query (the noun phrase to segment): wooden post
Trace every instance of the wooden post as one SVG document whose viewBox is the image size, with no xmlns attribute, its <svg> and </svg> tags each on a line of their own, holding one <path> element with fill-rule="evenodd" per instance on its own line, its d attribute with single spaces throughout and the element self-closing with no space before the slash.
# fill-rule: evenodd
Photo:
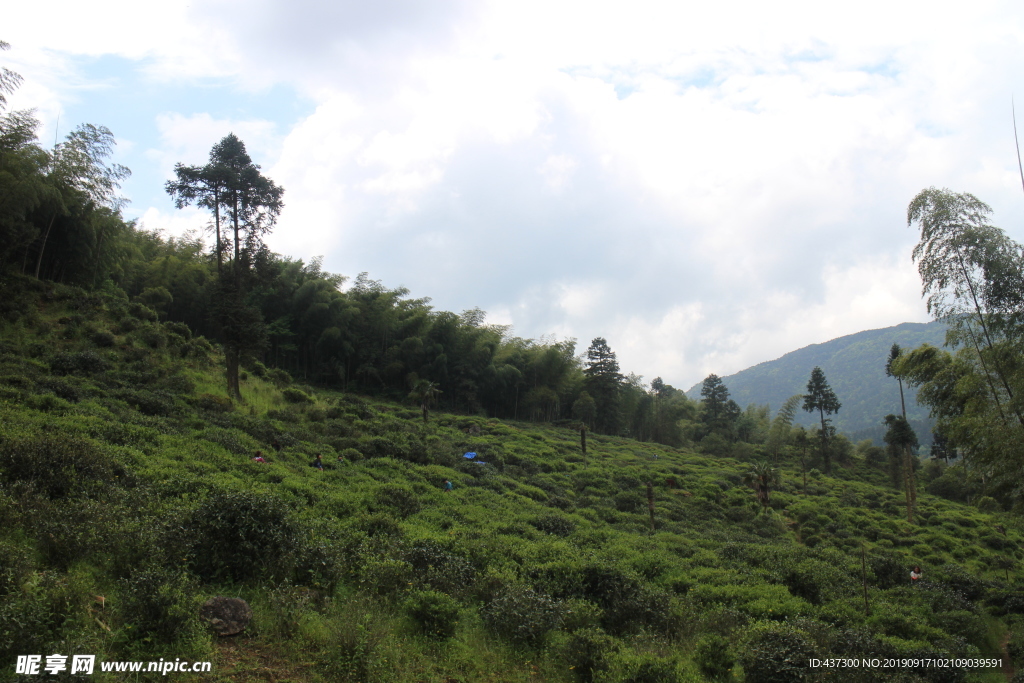
<svg viewBox="0 0 1024 683">
<path fill-rule="evenodd" d="M 652 482 L 648 481 L 646 484 L 647 495 L 651 527 L 652 534 L 655 530 L 655 514 L 654 495 Z"/>
<path fill-rule="evenodd" d="M 865 615 L 868 616 L 870 615 L 868 599 L 868 592 L 866 578 L 866 550 L 862 545 L 862 575 L 863 589 L 865 608 Z"/>
</svg>

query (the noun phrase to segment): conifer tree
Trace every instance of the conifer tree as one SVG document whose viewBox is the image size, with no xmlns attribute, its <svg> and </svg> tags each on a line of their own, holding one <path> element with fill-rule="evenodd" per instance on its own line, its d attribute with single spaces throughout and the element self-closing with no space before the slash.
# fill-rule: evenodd
<svg viewBox="0 0 1024 683">
<path fill-rule="evenodd" d="M 804 395 L 803 409 L 808 412 L 818 411 L 820 416 L 821 424 L 820 436 L 821 440 L 821 453 L 825 471 L 831 474 L 831 460 L 828 448 L 829 444 L 829 439 L 832 429 L 825 416 L 837 413 L 842 405 L 829 385 L 821 368 L 816 366 L 812 371 L 807 387 L 808 394 Z"/>
<path fill-rule="evenodd" d="M 248 304 L 246 297 L 246 278 L 254 255 L 262 246 L 262 236 L 271 230 L 283 207 L 282 197 L 284 190 L 260 173 L 260 167 L 252 162 L 242 141 L 231 132 L 211 149 L 209 163 L 203 167 L 177 165 L 175 169 L 177 179 L 166 184 L 166 189 L 180 209 L 194 201 L 215 211 L 218 271 L 221 275 L 216 310 L 224 345 L 228 393 L 234 398 L 241 399 L 238 371 L 243 356 L 262 349 L 268 339 L 260 311 Z M 222 247 L 220 239 L 220 211 L 222 207 L 230 222 L 233 238 L 231 281 L 220 271 Z"/>
<path fill-rule="evenodd" d="M 905 490 L 908 523 L 913 523 L 913 510 L 916 505 L 916 486 L 911 449 L 917 446 L 918 442 L 915 432 L 904 417 L 891 414 L 885 417 L 884 422 L 888 429 L 884 437 L 885 441 L 894 452 L 902 456 L 903 483 Z"/>
<path fill-rule="evenodd" d="M 615 354 L 610 348 L 604 338 L 598 337 L 593 340 L 587 351 L 587 365 L 584 371 L 584 382 L 586 389 L 596 404 L 596 423 L 598 431 L 608 434 L 617 434 L 620 426 L 620 405 L 619 397 L 622 380 Z"/>
</svg>

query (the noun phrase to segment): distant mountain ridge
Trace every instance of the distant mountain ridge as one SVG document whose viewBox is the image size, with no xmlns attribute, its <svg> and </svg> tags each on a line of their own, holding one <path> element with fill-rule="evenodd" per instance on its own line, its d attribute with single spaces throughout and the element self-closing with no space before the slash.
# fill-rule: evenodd
<svg viewBox="0 0 1024 683">
<path fill-rule="evenodd" d="M 900 412 L 899 386 L 896 380 L 885 375 L 885 364 L 892 344 L 897 343 L 906 351 L 926 343 L 940 347 L 944 344 L 947 326 L 940 322 L 925 323 L 905 323 L 892 327 L 859 332 L 819 344 L 813 344 L 723 378 L 732 398 L 743 408 L 750 404 L 769 404 L 773 413 L 792 395 L 805 393 L 811 371 L 816 365 L 821 367 L 843 406 L 833 418 L 836 428 L 856 440 L 872 437 L 879 445 L 885 429 L 880 425 L 885 415 Z M 914 390 L 904 386 L 908 418 L 922 443 L 930 443 L 933 422 L 928 415 L 928 409 L 917 404 Z M 818 423 L 817 416 L 800 410 L 794 422 L 809 426 Z M 686 391 L 690 398 L 700 400 L 701 382 Z"/>
</svg>

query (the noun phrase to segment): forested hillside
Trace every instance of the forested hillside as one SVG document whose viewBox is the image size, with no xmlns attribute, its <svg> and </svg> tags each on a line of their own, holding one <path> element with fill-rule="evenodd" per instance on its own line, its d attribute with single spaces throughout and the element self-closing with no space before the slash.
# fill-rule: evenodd
<svg viewBox="0 0 1024 683">
<path fill-rule="evenodd" d="M 882 445 L 885 429 L 882 422 L 885 415 L 900 410 L 900 390 L 896 380 L 886 375 L 886 361 L 893 343 L 909 350 L 925 343 L 941 348 L 945 342 L 946 324 L 938 321 L 925 324 L 906 323 L 889 328 L 864 331 L 819 344 L 813 344 L 723 378 L 734 400 L 742 407 L 752 404 L 766 404 L 778 408 L 792 395 L 805 393 L 810 369 L 819 365 L 826 373 L 843 405 L 833 420 L 837 429 L 849 435 L 855 441 L 871 437 L 877 445 Z M 923 443 L 931 444 L 931 431 L 934 421 L 929 418 L 929 408 L 916 402 L 916 390 L 905 388 L 907 417 Z M 816 417 L 800 410 L 794 419 L 795 423 L 813 427 Z M 701 387 L 699 383 L 686 392 L 690 398 L 699 399 Z"/>
<path fill-rule="evenodd" d="M 578 425 L 533 424 L 446 413 L 310 387 L 255 364 L 239 374 L 240 401 L 227 397 L 222 358 L 205 338 L 118 293 L 94 292 L 19 276 L 6 278 L 1 295 L 6 303 L 0 367 L 0 677 L 9 680 L 16 655 L 54 652 L 95 653 L 101 661 L 180 659 L 212 662 L 219 680 L 369 681 L 538 680 L 559 681 L 1002 680 L 1000 669 L 902 667 L 893 671 L 806 671 L 808 657 L 849 655 L 889 657 L 990 656 L 1018 662 L 1022 527 L 989 497 L 973 508 L 920 491 L 912 521 L 881 449 L 837 457 L 828 477 L 813 449 L 785 448 L 774 465 L 590 434 L 584 450 Z M 198 617 L 198 605 L 213 595 L 242 596 L 254 611 L 244 636 L 218 639 Z M 932 462 L 918 474 L 922 485 L 955 499 L 982 485 L 974 473 Z M 907 577 L 915 565 L 924 572 L 919 586 Z"/>
<path fill-rule="evenodd" d="M 777 404 L 739 406 L 719 376 L 705 378 L 697 401 L 663 382 L 623 373 L 608 340 L 533 341 L 486 323 L 483 311 L 446 312 L 361 274 L 351 282 L 310 262 L 272 253 L 264 243 L 287 197 L 231 133 L 213 147 L 204 165 L 179 164 L 166 189 L 179 205 L 209 209 L 211 233 L 170 239 L 124 221 L 117 186 L 129 171 L 109 162 L 115 138 L 103 127 L 83 124 L 50 151 L 37 143 L 33 113 L 3 111 L 0 121 L 0 680 L 21 680 L 14 663 L 26 655 L 94 654 L 99 661 L 209 659 L 217 680 L 338 681 L 749 681 L 1003 681 L 1024 659 L 1020 499 L 1022 250 L 985 221 L 986 207 L 971 196 L 926 190 L 911 205 L 910 219 L 923 228 L 917 258 L 934 314 L 952 325 L 957 348 L 891 349 L 878 363 L 890 383 L 915 388 L 936 417 L 941 439 L 926 463 L 912 455 L 919 439 L 895 402 L 885 417 L 885 449 L 835 432 L 847 400 L 832 370 L 808 358 L 803 387 Z M 200 616 L 199 605 L 215 595 L 244 597 L 253 615 L 242 636 L 218 637 Z M 838 656 L 896 658 L 895 668 L 809 669 L 808 660 Z M 19 78 L 3 70 L 0 94 L 10 94 Z M 794 423 L 801 409 L 815 418 L 811 430 Z M 924 663 L 954 657 L 949 667 Z M 97 669 L 96 680 L 120 680 Z"/>
</svg>

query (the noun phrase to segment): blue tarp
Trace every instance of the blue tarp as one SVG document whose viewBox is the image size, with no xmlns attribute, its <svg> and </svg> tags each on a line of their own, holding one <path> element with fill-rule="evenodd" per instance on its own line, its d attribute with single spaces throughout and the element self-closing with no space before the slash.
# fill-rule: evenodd
<svg viewBox="0 0 1024 683">
<path fill-rule="evenodd" d="M 478 453 L 472 452 L 466 452 L 463 457 L 467 459 L 472 459 L 476 457 Z"/>
</svg>

